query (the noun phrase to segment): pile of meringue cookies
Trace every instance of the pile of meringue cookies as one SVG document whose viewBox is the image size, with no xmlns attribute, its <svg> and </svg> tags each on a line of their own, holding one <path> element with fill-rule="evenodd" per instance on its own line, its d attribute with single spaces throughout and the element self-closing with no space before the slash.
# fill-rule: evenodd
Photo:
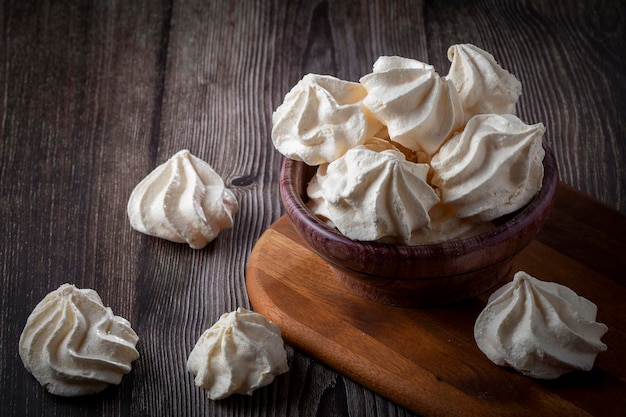
<svg viewBox="0 0 626 417">
<path fill-rule="evenodd" d="M 528 204 L 542 186 L 544 150 L 541 143 L 545 128 L 542 123 L 528 125 L 515 116 L 515 108 L 522 90 L 520 81 L 497 63 L 492 55 L 474 45 L 462 44 L 449 47 L 448 54 L 451 65 L 447 76 L 440 78 L 433 66 L 417 60 L 394 56 L 380 56 L 373 65 L 373 72 L 364 76 L 356 83 L 325 75 L 308 74 L 296 84 L 273 114 L 272 140 L 277 150 L 287 157 L 319 168 L 307 189 L 310 211 L 353 240 L 413 245 L 436 243 L 475 235 L 488 229 L 492 220 L 513 212 Z"/>
<path fill-rule="evenodd" d="M 308 188 L 311 210 L 351 238 L 401 244 L 423 244 L 458 238 L 485 230 L 490 221 L 524 206 L 540 190 L 543 174 L 542 124 L 526 125 L 513 114 L 522 85 L 488 53 L 470 44 L 452 46 L 447 53 L 452 63 L 448 77 L 439 77 L 431 65 L 400 57 L 379 57 L 372 72 L 356 83 L 308 73 L 286 96 L 283 104 L 274 111 L 272 138 L 277 150 L 289 157 L 319 167 Z M 608 348 L 599 340 L 609 329 L 596 321 L 596 305 L 558 283 L 543 282 L 521 271 L 510 282 L 492 294 L 475 324 L 474 336 L 480 350 L 495 364 L 510 367 L 533 378 L 553 379 L 573 370 L 591 370 L 597 354 Z M 95 291 L 64 284 L 44 298 L 30 314 L 19 341 L 19 353 L 27 370 L 53 395 L 78 396 L 100 392 L 112 384 L 119 384 L 139 355 L 136 346 L 139 338 L 127 320 L 112 313 Z M 202 249 L 224 229 L 231 228 L 239 203 L 210 165 L 183 149 L 140 181 L 129 198 L 127 212 L 131 226 L 139 232 Z M 195 377 L 195 384 L 205 389 L 210 399 L 217 400 L 236 393 L 248 395 L 288 370 L 287 356 L 280 329 L 259 313 L 240 308 L 224 315 L 200 336 L 187 361 L 187 368 Z"/>
</svg>

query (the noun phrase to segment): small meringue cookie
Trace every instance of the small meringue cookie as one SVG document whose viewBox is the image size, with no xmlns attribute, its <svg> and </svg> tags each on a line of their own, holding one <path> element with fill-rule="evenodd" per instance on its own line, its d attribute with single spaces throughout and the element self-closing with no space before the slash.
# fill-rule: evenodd
<svg viewBox="0 0 626 417">
<path fill-rule="evenodd" d="M 397 150 L 389 149 L 377 152 L 363 145 L 351 149 L 344 156 L 329 164 L 321 165 L 308 185 L 307 192 L 309 198 L 308 207 L 315 214 L 330 221 L 341 233 L 354 240 L 390 243 L 411 244 L 413 235 L 420 229 L 429 225 L 430 221 L 428 212 L 440 199 L 426 181 L 429 165 L 407 161 L 403 153 Z"/>
<path fill-rule="evenodd" d="M 187 242 L 192 249 L 200 249 L 216 238 L 220 231 L 233 226 L 233 217 L 238 209 L 238 203 L 232 191 L 226 188 L 223 181 L 210 165 L 193 155 L 187 150 L 181 150 L 167 161 L 156 168 L 135 187 L 128 201 L 127 212 L 131 227 L 142 233 L 180 243 Z"/>
<path fill-rule="evenodd" d="M 431 182 L 433 186 L 438 187 L 443 202 L 454 207 L 457 216 L 461 218 L 471 218 L 476 221 L 487 222 L 512 212 L 528 204 L 541 188 L 544 172 L 542 160 L 546 154 L 542 146 L 542 137 L 545 130 L 544 124 L 527 125 L 513 115 L 486 114 L 474 116 L 467 124 L 463 131 L 450 138 L 432 158 L 431 163 L 434 173 Z"/>
<path fill-rule="evenodd" d="M 499 114 L 515 114 L 515 108 L 522 91 L 521 82 L 513 75 L 499 65 L 491 54 L 471 44 L 460 44 L 449 47 L 447 56 L 452 65 L 446 78 L 452 82 L 458 92 L 465 115 L 465 121 L 476 115 L 490 113 Z"/>
<path fill-rule="evenodd" d="M 188 358 L 187 368 L 195 377 L 195 384 L 205 389 L 209 398 L 213 400 L 223 399 L 233 394 L 244 394 L 251 395 L 254 390 L 269 384 L 279 375 L 288 371 L 287 356 L 280 330 L 276 325 L 270 322 L 262 315 L 239 307 L 236 311 L 223 314 L 216 323 L 202 334 Z"/>
<path fill-rule="evenodd" d="M 69 397 L 98 393 L 112 384 L 119 384 L 123 376 L 131 371 L 131 362 L 138 358 L 139 354 L 135 348 L 138 338 L 127 320 L 113 314 L 110 308 L 104 306 L 98 294 L 92 289 L 79 289 L 69 284 L 63 284 L 37 304 L 27 321 L 19 340 L 19 353 L 25 367 L 37 380 L 43 386 L 52 394 Z"/>
<path fill-rule="evenodd" d="M 606 325 L 596 322 L 597 306 L 566 287 L 557 283 L 541 281 L 520 270 L 515 275 L 513 281 L 503 286 L 491 295 L 486 306 L 475 321 L 474 334 L 476 342 L 481 351 L 494 363 L 501 366 L 509 366 L 523 374 L 537 379 L 554 379 L 573 370 L 582 370 L 586 371 L 591 370 L 598 353 L 605 351 L 607 347 L 600 339 L 608 330 Z"/>
<path fill-rule="evenodd" d="M 439 77 L 432 66 L 416 60 L 394 56 L 382 56 L 374 63 L 373 72 L 361 78 L 360 83 L 366 87 L 368 93 L 363 101 L 364 105 L 386 125 L 390 139 L 414 151 L 422 151 L 430 155 L 436 152 L 440 145 L 457 130 L 462 127 L 463 112 L 458 94 L 452 83 Z"/>
<path fill-rule="evenodd" d="M 272 114 L 272 140 L 275 147 L 281 154 L 292 159 L 302 161 L 312 166 L 334 161 L 350 148 L 363 143 L 381 129 L 382 124 L 365 108 L 361 104 L 367 93 L 364 87 L 360 84 L 342 80 L 328 75 L 307 74 L 297 83 L 285 97 L 283 102 Z"/>
</svg>

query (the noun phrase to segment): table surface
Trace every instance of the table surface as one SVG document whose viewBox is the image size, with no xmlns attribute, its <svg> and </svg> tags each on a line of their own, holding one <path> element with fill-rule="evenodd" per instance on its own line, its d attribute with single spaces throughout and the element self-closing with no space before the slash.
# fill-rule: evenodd
<svg viewBox="0 0 626 417">
<path fill-rule="evenodd" d="M 626 213 L 626 83 L 626 3 L 619 1 L 478 1 L 474 2 L 444 1 L 151 1 L 49 2 L 6 0 L 0 7 L 0 232 L 1 298 L 0 333 L 0 414 L 4 416 L 154 416 L 158 415 L 257 416 L 412 416 L 410 412 L 288 346 L 290 371 L 250 396 L 235 396 L 211 402 L 186 370 L 185 360 L 202 331 L 214 323 L 222 313 L 251 305 L 245 287 L 245 265 L 258 237 L 283 213 L 278 188 L 281 155 L 271 146 L 271 114 L 292 86 L 307 72 L 324 73 L 355 81 L 369 72 L 378 55 L 400 55 L 432 63 L 441 75 L 448 71 L 447 47 L 456 43 L 473 43 L 489 51 L 524 84 L 517 112 L 524 121 L 545 123 L 546 139 L 555 152 L 562 181 L 618 210 Z M 66 399 L 47 394 L 22 366 L 16 345 L 29 313 L 46 294 L 66 282 L 96 290 L 115 313 L 128 319 L 139 336 L 140 357 L 120 384 L 92 397 Z M 240 206 L 233 226 L 202 250 L 143 235 L 130 229 L 125 207 L 133 187 L 152 169 L 183 148 L 211 164 L 237 196 Z"/>
</svg>

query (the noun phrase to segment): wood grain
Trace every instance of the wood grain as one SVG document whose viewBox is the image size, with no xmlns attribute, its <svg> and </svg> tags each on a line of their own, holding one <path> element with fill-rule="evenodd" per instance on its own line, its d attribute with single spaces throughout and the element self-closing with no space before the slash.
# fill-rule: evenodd
<svg viewBox="0 0 626 417">
<path fill-rule="evenodd" d="M 4 241 L 0 246 L 0 414 L 4 416 L 91 415 L 334 416 L 406 416 L 414 414 L 295 349 L 289 348 L 291 371 L 252 396 L 212 402 L 194 384 L 183 363 L 199 335 L 224 312 L 250 304 L 245 288 L 245 266 L 256 240 L 283 213 L 277 188 L 281 158 L 270 142 L 271 115 L 289 89 L 307 72 L 325 73 L 354 81 L 368 72 L 377 56 L 395 54 L 430 62 L 444 75 L 447 70 L 446 48 L 456 42 L 472 42 L 488 50 L 525 84 L 518 112 L 526 121 L 544 121 L 563 181 L 626 213 L 624 162 L 626 151 L 624 58 L 626 7 L 621 1 L 429 1 L 339 0 L 201 1 L 196 0 L 64 1 L 6 0 L 0 7 L 0 233 Z M 121 384 L 94 398 L 63 400 L 47 395 L 25 371 L 17 355 L 17 340 L 30 311 L 43 296 L 66 281 L 97 290 L 114 312 L 129 319 L 140 336 L 140 359 Z M 157 165 L 183 147 L 210 163 L 232 188 L 241 205 L 233 227 L 202 251 L 140 235 L 130 229 L 124 209 L 132 188 Z"/>
<path fill-rule="evenodd" d="M 626 228 L 626 218 L 575 191 L 564 189 L 558 193 L 563 197 L 539 240 L 534 241 L 515 258 L 513 269 L 496 287 L 510 281 L 516 271 L 523 270 L 540 279 L 559 282 L 598 304 L 599 319 L 611 329 L 603 338 L 610 350 L 600 354 L 592 372 L 576 372 L 553 381 L 537 381 L 491 363 L 476 346 L 473 333 L 474 323 L 492 289 L 468 301 L 435 308 L 396 308 L 360 297 L 342 284 L 333 274 L 323 259 L 311 251 L 287 216 L 283 216 L 262 235 L 250 256 L 247 271 L 247 288 L 254 308 L 276 323 L 290 344 L 411 410 L 424 415 L 486 416 L 601 415 L 618 415 L 626 411 L 626 399 L 621 395 L 626 389 L 626 361 L 622 354 L 626 349 L 626 324 L 622 312 L 622 301 L 626 296 L 626 280 L 615 272 L 624 270 L 626 264 L 618 252 L 626 249 L 624 234 L 614 239 L 612 230 Z M 615 246 L 616 252 L 609 254 L 592 239 L 584 242 L 584 254 L 559 243 L 563 236 L 571 236 L 586 228 L 592 228 L 595 235 Z M 592 227 L 586 216 L 578 217 L 579 213 L 613 216 L 614 223 L 605 223 L 605 228 Z M 612 265 L 610 271 L 599 271 L 590 264 L 599 258 Z M 568 198 L 573 198 L 578 204 L 571 213 Z M 563 216 L 575 220 L 563 223 Z"/>
</svg>

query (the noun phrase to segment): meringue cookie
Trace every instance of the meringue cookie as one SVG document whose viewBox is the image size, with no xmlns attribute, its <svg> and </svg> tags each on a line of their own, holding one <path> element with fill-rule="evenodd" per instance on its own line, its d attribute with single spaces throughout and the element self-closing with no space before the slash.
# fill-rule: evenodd
<svg viewBox="0 0 626 417">
<path fill-rule="evenodd" d="M 361 78 L 360 83 L 366 87 L 368 93 L 363 101 L 364 105 L 386 125 L 391 140 L 415 151 L 423 151 L 431 156 L 448 137 L 463 125 L 463 112 L 460 99 L 452 83 L 439 77 L 432 66 L 416 60 L 394 56 L 381 56 L 374 64 L 372 73 Z"/>
<path fill-rule="evenodd" d="M 288 371 L 288 366 L 286 352 L 279 328 L 260 314 L 239 307 L 236 311 L 224 314 L 213 326 L 202 334 L 188 358 L 187 368 L 195 377 L 195 384 L 205 389 L 210 399 L 215 400 L 224 398 L 236 393 L 251 395 L 255 389 L 270 384 L 276 376 Z"/>
<path fill-rule="evenodd" d="M 329 220 L 331 224 L 348 237 L 355 240 L 391 243 L 412 244 L 413 233 L 430 224 L 429 211 L 440 199 L 426 181 L 429 168 L 427 164 L 418 164 L 406 160 L 402 152 L 390 149 L 377 152 L 364 146 L 357 146 L 332 163 L 319 166 L 316 174 L 308 186 L 307 193 L 310 199 L 308 205 L 313 213 Z"/>
<path fill-rule="evenodd" d="M 495 225 L 491 222 L 476 222 L 471 219 L 461 219 L 455 216 L 454 209 L 444 203 L 440 202 L 433 207 L 429 212 L 430 224 L 414 232 L 411 239 L 412 245 L 422 245 L 439 243 L 468 238 L 487 232 L 495 228 Z"/>
<path fill-rule="evenodd" d="M 460 44 L 449 47 L 447 55 L 452 65 L 446 78 L 453 83 L 458 92 L 465 115 L 466 121 L 475 115 L 488 113 L 501 114 L 515 114 L 515 108 L 522 91 L 521 82 L 513 75 L 499 65 L 491 54 L 471 44 Z"/>
<path fill-rule="evenodd" d="M 111 309 L 104 306 L 98 294 L 92 289 L 79 289 L 69 284 L 63 284 L 56 290 L 48 294 L 35 308 L 27 320 L 19 341 L 19 353 L 25 367 L 50 393 L 61 396 L 79 396 L 100 392 L 111 384 L 119 384 L 123 376 L 131 371 L 131 362 L 138 358 L 139 354 L 135 348 L 138 338 L 126 319 L 113 315 Z"/>
<path fill-rule="evenodd" d="M 285 97 L 283 102 L 272 115 L 272 140 L 275 147 L 280 153 L 292 159 L 302 161 L 309 165 L 317 165 L 334 161 L 352 147 L 363 143 L 381 128 L 382 124 L 360 105 L 367 92 L 364 87 L 357 83 L 341 80 L 331 76 L 312 74 L 306 74 Z"/>
<path fill-rule="evenodd" d="M 136 186 L 128 200 L 127 213 L 132 227 L 139 232 L 180 243 L 188 243 L 191 248 L 200 249 L 204 247 L 218 235 L 220 231 L 233 226 L 233 217 L 238 209 L 238 203 L 232 191 L 226 188 L 222 179 L 209 164 L 194 156 L 187 150 L 181 150 L 155 169 Z"/>
<path fill-rule="evenodd" d="M 565 286 L 555 283 L 541 281 L 522 271 L 515 274 L 513 281 L 505 285 L 490 296 L 487 305 L 476 320 L 474 331 L 475 339 L 481 351 L 494 363 L 501 366 L 509 366 L 527 376 L 542 379 L 553 379 L 573 370 L 591 370 L 597 354 L 606 350 L 607 346 L 599 340 L 608 330 L 606 325 L 596 322 L 597 306 Z"/>
<path fill-rule="evenodd" d="M 527 204 L 541 188 L 544 171 L 542 162 L 545 154 L 542 144 L 542 136 L 545 130 L 544 124 L 527 125 L 513 115 L 501 115 L 490 114 L 474 116 L 468 123 L 463 131 L 449 139 L 433 157 L 430 164 L 435 172 L 430 182 L 439 189 L 442 201 L 454 207 L 459 218 L 472 218 L 478 221 L 490 221 L 506 214 L 513 212 Z"/>
</svg>

